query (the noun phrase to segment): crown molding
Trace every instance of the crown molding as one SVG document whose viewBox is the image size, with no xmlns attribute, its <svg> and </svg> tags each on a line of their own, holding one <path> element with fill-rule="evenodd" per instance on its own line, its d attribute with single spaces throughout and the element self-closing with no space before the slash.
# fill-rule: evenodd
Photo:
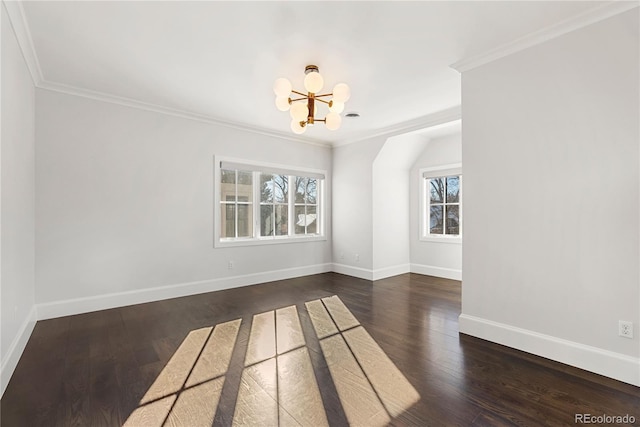
<svg viewBox="0 0 640 427">
<path fill-rule="evenodd" d="M 635 8 L 640 7 L 640 2 L 636 1 L 629 1 L 615 0 L 594 7 L 579 14 L 561 21 L 557 23 L 528 34 L 502 45 L 480 54 L 472 56 L 452 64 L 450 67 L 462 73 L 496 60 L 571 32 Z"/>
<path fill-rule="evenodd" d="M 224 120 L 210 116 L 179 109 L 159 105 L 119 96 L 59 83 L 50 82 L 43 80 L 37 88 L 100 101 L 104 102 L 173 116 L 221 126 L 272 137 L 324 147 L 331 147 L 330 143 L 322 140 L 305 137 L 300 137 L 284 132 L 272 130 L 243 123 Z"/>
<path fill-rule="evenodd" d="M 4 6 L 12 28 L 17 40 L 26 64 L 28 68 L 35 86 L 39 86 L 43 79 L 43 75 L 35 50 L 29 27 L 25 17 L 23 6 L 21 1 L 11 1 L 1 0 Z"/>
<path fill-rule="evenodd" d="M 289 133 L 276 131 L 243 123 L 229 121 L 201 114 L 145 102 L 133 99 L 49 81 L 45 80 L 40 66 L 24 11 L 22 1 L 0 0 L 4 6 L 12 28 L 23 56 L 32 78 L 35 87 L 42 89 L 73 95 L 105 102 L 188 119 L 245 131 L 271 137 L 325 147 L 331 147 L 331 142 L 318 139 L 293 135 Z"/>
<path fill-rule="evenodd" d="M 456 106 L 448 109 L 407 121 L 396 124 L 370 132 L 356 138 L 339 141 L 333 144 L 333 147 L 337 147 L 351 144 L 378 137 L 390 137 L 436 126 L 459 120 L 462 118 L 461 110 L 461 106 Z"/>
</svg>

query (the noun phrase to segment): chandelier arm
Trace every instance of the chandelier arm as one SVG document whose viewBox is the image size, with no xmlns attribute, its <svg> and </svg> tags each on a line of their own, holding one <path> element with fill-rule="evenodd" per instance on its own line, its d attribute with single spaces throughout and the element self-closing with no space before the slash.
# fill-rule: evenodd
<svg viewBox="0 0 640 427">
<path fill-rule="evenodd" d="M 316 95 L 316 101 L 322 102 L 329 105 L 330 101 L 325 101 L 327 100 L 319 99 Z"/>
<path fill-rule="evenodd" d="M 291 99 L 291 102 L 299 101 L 304 100 L 308 100 L 308 98 L 306 97 L 301 98 Z"/>
<path fill-rule="evenodd" d="M 291 90 L 291 92 L 296 94 L 299 95 L 306 97 L 307 97 L 307 94 L 306 93 L 302 93 L 295 90 Z"/>
<path fill-rule="evenodd" d="M 331 96 L 334 94 L 330 93 L 326 93 L 326 94 L 315 95 L 316 98 L 323 97 Z"/>
</svg>

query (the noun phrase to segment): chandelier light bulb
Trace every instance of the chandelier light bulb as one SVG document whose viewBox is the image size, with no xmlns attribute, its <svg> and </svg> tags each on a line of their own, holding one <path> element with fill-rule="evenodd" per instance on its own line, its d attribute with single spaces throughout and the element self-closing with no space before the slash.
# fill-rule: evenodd
<svg viewBox="0 0 640 427">
<path fill-rule="evenodd" d="M 337 113 L 333 112 L 329 112 L 331 113 L 328 113 L 325 119 L 325 124 L 327 129 L 332 130 L 336 130 L 340 127 L 341 123 L 341 116 Z"/>
<path fill-rule="evenodd" d="M 301 121 L 298 121 L 294 119 L 291 123 L 291 130 L 296 134 L 303 134 L 306 130 L 306 125 L 304 126 L 301 125 Z"/>
<path fill-rule="evenodd" d="M 287 97 L 282 97 L 278 96 L 275 100 L 276 107 L 281 111 L 288 111 L 290 108 L 289 98 Z"/>
<path fill-rule="evenodd" d="M 308 115 L 308 108 L 306 104 L 301 102 L 296 102 L 291 106 L 290 113 L 291 118 L 298 122 L 306 120 Z"/>
<path fill-rule="evenodd" d="M 329 108 L 330 111 L 335 113 L 339 114 L 343 112 L 345 106 L 343 102 L 339 102 L 334 100 L 332 100 L 331 105 Z"/>
<path fill-rule="evenodd" d="M 340 83 L 335 86 L 333 90 L 333 100 L 337 102 L 341 102 L 344 103 L 349 100 L 350 96 L 350 91 L 349 86 L 343 83 Z"/>
<path fill-rule="evenodd" d="M 309 73 L 305 76 L 304 85 L 307 91 L 311 93 L 319 93 L 323 86 L 323 79 L 321 75 L 317 72 L 314 71 Z"/>
<path fill-rule="evenodd" d="M 273 90 L 277 97 L 283 97 L 287 98 L 290 96 L 292 89 L 292 84 L 288 79 L 284 78 L 278 78 L 274 83 Z"/>
</svg>

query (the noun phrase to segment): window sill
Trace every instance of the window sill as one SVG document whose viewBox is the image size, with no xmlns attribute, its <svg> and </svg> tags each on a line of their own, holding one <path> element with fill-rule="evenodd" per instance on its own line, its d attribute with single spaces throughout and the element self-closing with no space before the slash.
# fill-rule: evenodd
<svg viewBox="0 0 640 427">
<path fill-rule="evenodd" d="M 454 244 L 458 244 L 458 245 L 462 244 L 462 237 L 460 236 L 455 237 L 437 236 L 421 236 L 419 240 L 424 242 L 441 243 Z"/>
<path fill-rule="evenodd" d="M 261 238 L 246 238 L 228 239 L 222 240 L 216 239 L 214 246 L 216 248 L 250 246 L 255 246 L 292 243 L 300 243 L 320 241 L 325 241 L 328 239 L 323 235 L 314 235 L 312 236 L 298 236 L 292 237 L 288 236 Z"/>
</svg>

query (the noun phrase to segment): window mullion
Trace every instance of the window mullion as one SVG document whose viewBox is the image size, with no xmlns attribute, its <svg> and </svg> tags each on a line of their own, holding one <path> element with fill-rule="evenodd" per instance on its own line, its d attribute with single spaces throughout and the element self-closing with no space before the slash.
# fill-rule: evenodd
<svg viewBox="0 0 640 427">
<path fill-rule="evenodd" d="M 238 238 L 238 182 L 239 172 L 236 168 L 235 173 L 234 206 L 234 238 Z"/>
<path fill-rule="evenodd" d="M 294 230 L 295 219 L 294 217 L 295 213 L 294 202 L 295 204 L 294 195 L 294 176 L 289 175 L 288 178 L 289 182 L 288 189 L 288 204 L 287 208 L 288 214 L 288 236 L 293 236 L 295 229 Z"/>
<path fill-rule="evenodd" d="M 255 171 L 252 172 L 253 186 L 253 192 L 252 196 L 253 202 L 253 209 L 252 207 L 253 215 L 253 222 L 254 224 L 252 236 L 253 238 L 257 238 L 259 236 L 260 228 L 260 212 L 260 186 L 258 185 L 260 181 L 260 173 Z"/>
<path fill-rule="evenodd" d="M 446 176 L 444 177 L 443 178 L 444 184 L 443 205 L 443 235 L 447 235 L 447 224 L 448 214 L 447 195 L 448 177 Z"/>
<path fill-rule="evenodd" d="M 276 232 L 276 205 L 275 184 L 275 180 L 272 174 L 272 181 L 271 179 L 272 187 L 272 200 L 271 204 L 272 216 L 272 237 L 276 237 L 277 233 Z"/>
</svg>

